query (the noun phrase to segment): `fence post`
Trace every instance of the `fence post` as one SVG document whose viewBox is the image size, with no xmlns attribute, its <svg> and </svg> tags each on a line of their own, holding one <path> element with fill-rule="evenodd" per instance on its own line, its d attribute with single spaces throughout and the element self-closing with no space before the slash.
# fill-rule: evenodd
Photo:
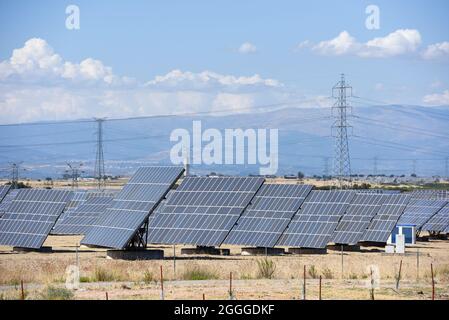
<svg viewBox="0 0 449 320">
<path fill-rule="evenodd" d="M 344 256 L 343 251 L 344 253 L 344 248 L 342 244 L 341 246 L 341 278 L 344 279 Z"/>
<path fill-rule="evenodd" d="M 176 245 L 173 245 L 173 265 L 174 279 L 176 279 Z"/>
<path fill-rule="evenodd" d="M 234 294 L 233 296 L 232 281 L 232 272 L 230 272 L 230 276 L 229 289 L 229 299 L 232 300 L 233 300 Z"/>
<path fill-rule="evenodd" d="M 322 300 L 322 277 L 320 274 L 319 281 L 319 300 Z"/>
<path fill-rule="evenodd" d="M 21 280 L 21 300 L 25 300 L 25 298 L 24 285 L 23 280 Z"/>
<path fill-rule="evenodd" d="M 106 290 L 105 295 L 106 300 L 109 300 L 108 293 Z"/>
<path fill-rule="evenodd" d="M 417 283 L 419 280 L 419 266 L 420 260 L 419 262 L 420 254 L 419 248 L 417 248 L 416 263 L 417 271 L 416 269 Z"/>
<path fill-rule="evenodd" d="M 431 272 L 432 288 L 432 300 L 435 300 L 435 283 L 434 278 L 433 265 L 431 262 Z"/>
<path fill-rule="evenodd" d="M 399 285 L 401 278 L 402 264 L 402 260 L 401 258 L 400 263 L 398 274 L 396 280 L 396 290 L 399 290 Z"/>
<path fill-rule="evenodd" d="M 163 278 L 163 268 L 161 264 L 160 269 L 160 274 L 161 290 L 161 300 L 164 300 L 164 293 Z"/>
<path fill-rule="evenodd" d="M 303 300 L 306 300 L 306 265 L 304 265 L 303 270 Z"/>
</svg>

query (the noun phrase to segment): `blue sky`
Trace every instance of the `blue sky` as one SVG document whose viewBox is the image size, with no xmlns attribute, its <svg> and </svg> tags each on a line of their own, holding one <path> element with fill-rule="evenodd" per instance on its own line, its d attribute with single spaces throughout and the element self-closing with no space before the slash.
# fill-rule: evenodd
<svg viewBox="0 0 449 320">
<path fill-rule="evenodd" d="M 234 107 L 319 98 L 330 94 L 330 90 L 341 72 L 346 73 L 358 96 L 393 103 L 425 105 L 449 105 L 449 2 L 444 0 L 422 1 L 155 1 L 16 1 L 1 1 L 0 9 L 0 104 L 6 112 L 0 122 L 72 118 L 99 115 L 119 116 L 158 113 L 165 111 L 204 110 L 230 106 Z M 70 3 L 80 7 L 80 30 L 65 29 L 65 9 Z M 372 3 L 380 8 L 380 30 L 367 30 L 365 8 Z M 347 31 L 348 38 L 337 38 L 348 48 L 342 53 L 327 42 Z M 13 49 L 28 48 L 18 53 L 22 65 L 12 64 Z M 56 63 L 42 67 L 39 62 L 55 55 Z M 374 49 L 365 45 L 377 37 L 380 41 Z M 74 65 L 69 75 L 64 66 L 67 61 Z M 86 69 L 80 68 L 81 62 L 89 58 Z M 239 50 L 245 42 L 250 50 Z M 31 58 L 33 66 L 23 67 Z M 35 38 L 43 40 L 38 42 L 25 42 Z M 42 50 L 37 58 L 32 52 Z"/>
</svg>

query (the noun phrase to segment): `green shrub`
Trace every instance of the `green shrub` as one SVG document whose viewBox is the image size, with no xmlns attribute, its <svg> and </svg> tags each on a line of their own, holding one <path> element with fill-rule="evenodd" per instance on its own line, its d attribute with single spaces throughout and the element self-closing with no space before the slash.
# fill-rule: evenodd
<svg viewBox="0 0 449 320">
<path fill-rule="evenodd" d="M 323 267 L 322 274 L 325 279 L 333 279 L 333 274 L 332 270 L 326 267 L 324 269 Z"/>
<path fill-rule="evenodd" d="M 145 284 L 149 284 L 154 282 L 155 281 L 153 273 L 149 270 L 145 270 L 144 274 L 143 275 L 143 281 Z"/>
<path fill-rule="evenodd" d="M 315 279 L 319 277 L 318 274 L 316 267 L 313 265 L 311 265 L 308 269 L 308 276 L 309 274 L 310 278 Z"/>
<path fill-rule="evenodd" d="M 262 259 L 257 261 L 258 273 L 257 272 L 258 278 L 272 279 L 276 270 L 276 265 L 274 261 L 267 258 Z"/>
<path fill-rule="evenodd" d="M 183 271 L 182 278 L 184 280 L 203 280 L 218 279 L 218 275 L 214 272 L 210 270 L 205 268 L 200 268 L 202 267 L 196 265 L 191 267 L 190 267 Z"/>
<path fill-rule="evenodd" d="M 69 300 L 73 299 L 74 295 L 72 291 L 62 287 L 58 287 L 48 286 L 41 294 L 41 298 L 45 300 Z"/>
<path fill-rule="evenodd" d="M 114 280 L 114 274 L 111 272 L 103 268 L 99 267 L 97 267 L 94 272 L 94 282 L 109 282 Z"/>
</svg>

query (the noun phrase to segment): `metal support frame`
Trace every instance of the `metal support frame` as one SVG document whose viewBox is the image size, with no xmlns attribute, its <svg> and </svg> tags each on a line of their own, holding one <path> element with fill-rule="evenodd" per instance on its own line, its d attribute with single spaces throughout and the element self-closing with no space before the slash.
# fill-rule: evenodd
<svg viewBox="0 0 449 320">
<path fill-rule="evenodd" d="M 130 250 L 134 250 L 145 249 L 147 246 L 147 238 L 149 223 L 149 219 L 148 217 L 144 223 L 135 234 L 133 238 L 129 243 L 127 249 Z"/>
</svg>

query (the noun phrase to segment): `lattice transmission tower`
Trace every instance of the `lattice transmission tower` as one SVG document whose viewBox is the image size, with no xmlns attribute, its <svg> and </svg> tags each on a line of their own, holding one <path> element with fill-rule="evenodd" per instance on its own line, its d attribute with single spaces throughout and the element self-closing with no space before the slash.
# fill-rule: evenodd
<svg viewBox="0 0 449 320">
<path fill-rule="evenodd" d="M 347 84 L 345 79 L 345 75 L 341 74 L 340 81 L 332 88 L 332 96 L 336 101 L 332 108 L 332 113 L 334 120 L 332 127 L 332 135 L 334 138 L 334 153 L 333 170 L 334 176 L 337 180 L 338 187 L 342 189 L 350 186 L 351 180 L 351 166 L 349 150 L 348 135 L 348 129 L 352 128 L 347 121 L 348 114 L 351 115 L 351 107 L 348 103 L 347 98 L 352 96 L 352 87 Z"/>
<path fill-rule="evenodd" d="M 94 175 L 97 180 L 97 185 L 100 190 L 104 188 L 106 183 L 105 180 L 106 179 L 104 162 L 103 143 L 103 124 L 105 120 L 104 118 L 94 118 L 97 123 L 97 141 L 96 158 L 94 171 Z"/>
</svg>

